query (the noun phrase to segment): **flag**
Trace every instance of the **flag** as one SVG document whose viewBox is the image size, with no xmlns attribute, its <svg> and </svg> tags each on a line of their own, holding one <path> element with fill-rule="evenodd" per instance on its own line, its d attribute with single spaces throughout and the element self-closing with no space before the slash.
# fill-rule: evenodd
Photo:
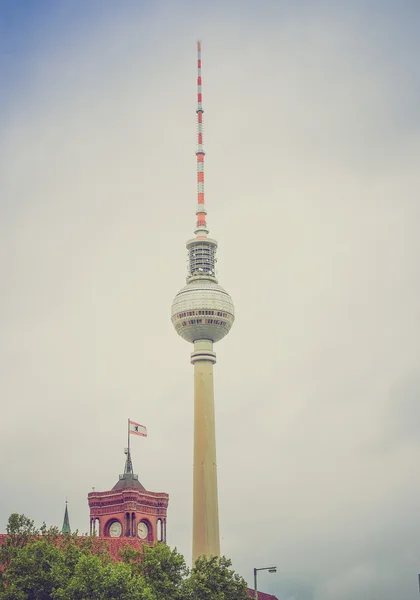
<svg viewBox="0 0 420 600">
<path fill-rule="evenodd" d="M 129 433 L 132 434 L 141 436 L 146 437 L 147 435 L 147 431 L 146 427 L 133 421 L 129 420 Z"/>
</svg>

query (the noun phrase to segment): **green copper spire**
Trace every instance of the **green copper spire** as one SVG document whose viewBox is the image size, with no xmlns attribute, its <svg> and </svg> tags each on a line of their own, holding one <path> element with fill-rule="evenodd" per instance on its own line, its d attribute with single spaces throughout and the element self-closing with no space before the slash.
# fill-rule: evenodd
<svg viewBox="0 0 420 600">
<path fill-rule="evenodd" d="M 71 534 L 70 524 L 69 519 L 68 508 L 67 504 L 67 500 L 66 499 L 66 504 L 64 518 L 62 529 L 62 533 L 64 534 L 66 533 Z"/>
</svg>

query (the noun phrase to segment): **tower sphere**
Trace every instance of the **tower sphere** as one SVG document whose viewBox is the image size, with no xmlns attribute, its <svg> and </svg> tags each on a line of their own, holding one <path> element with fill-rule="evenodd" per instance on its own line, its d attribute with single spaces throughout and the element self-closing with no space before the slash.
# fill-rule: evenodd
<svg viewBox="0 0 420 600">
<path fill-rule="evenodd" d="M 209 340 L 213 342 L 219 341 L 229 332 L 234 320 L 234 309 L 233 302 L 229 294 L 212 278 L 194 278 L 177 293 L 172 305 L 172 321 L 177 332 L 182 338 L 192 343 L 197 340 Z"/>
</svg>

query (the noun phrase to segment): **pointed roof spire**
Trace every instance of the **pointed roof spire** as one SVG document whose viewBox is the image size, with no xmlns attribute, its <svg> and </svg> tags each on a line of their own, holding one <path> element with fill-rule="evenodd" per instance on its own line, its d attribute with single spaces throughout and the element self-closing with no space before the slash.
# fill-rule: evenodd
<svg viewBox="0 0 420 600">
<path fill-rule="evenodd" d="M 124 450 L 126 457 L 125 465 L 124 469 L 124 473 L 119 475 L 119 480 L 113 488 L 113 490 L 132 487 L 140 489 L 145 490 L 144 486 L 139 482 L 137 474 L 134 474 L 133 467 L 131 459 L 131 453 L 129 447 Z"/>
<path fill-rule="evenodd" d="M 66 498 L 66 502 L 65 511 L 63 524 L 61 532 L 64 534 L 67 534 L 65 533 L 71 534 L 71 530 L 70 526 L 68 510 L 68 503 Z"/>
<path fill-rule="evenodd" d="M 126 452 L 126 459 L 124 473 L 125 475 L 132 474 L 134 473 L 132 463 L 131 457 L 130 448 L 128 447 L 125 452 Z"/>
</svg>

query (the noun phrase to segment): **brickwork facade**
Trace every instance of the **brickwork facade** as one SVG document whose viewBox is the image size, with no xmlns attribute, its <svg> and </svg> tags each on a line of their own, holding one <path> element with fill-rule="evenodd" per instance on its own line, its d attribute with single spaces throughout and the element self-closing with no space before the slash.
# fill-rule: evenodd
<svg viewBox="0 0 420 600">
<path fill-rule="evenodd" d="M 155 542 L 166 542 L 166 533 L 167 511 L 169 498 L 168 494 L 151 492 L 141 489 L 130 487 L 102 492 L 92 492 L 88 494 L 88 500 L 90 511 L 90 534 L 96 533 L 99 537 L 127 539 L 134 538 L 151 545 Z"/>
</svg>

